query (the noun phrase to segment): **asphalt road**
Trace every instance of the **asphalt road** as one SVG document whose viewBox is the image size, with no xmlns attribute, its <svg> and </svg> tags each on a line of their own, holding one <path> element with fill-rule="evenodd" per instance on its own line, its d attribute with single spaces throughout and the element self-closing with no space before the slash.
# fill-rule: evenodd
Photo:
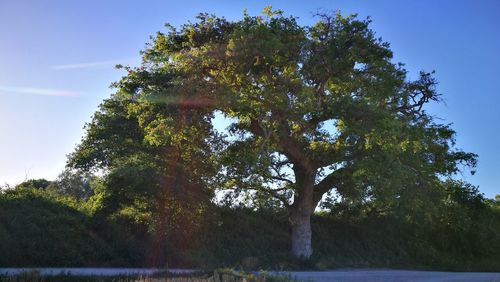
<svg viewBox="0 0 500 282">
<path fill-rule="evenodd" d="M 395 270 L 354 269 L 350 270 L 314 271 L 310 272 L 306 271 L 278 272 L 267 272 L 272 274 L 288 276 L 296 279 L 300 281 L 320 282 L 333 281 L 352 282 L 371 281 L 398 282 L 396 281 L 433 282 L 494 282 L 500 282 L 500 273 L 474 272 L 447 272 L 427 271 Z M 42 275 L 72 274 L 75 275 L 102 275 L 111 276 L 116 275 L 151 274 L 160 271 L 165 271 L 166 269 L 126 268 L 0 268 L 0 275 L 13 275 L 28 271 L 37 271 Z M 167 269 L 173 273 L 190 273 L 196 271 L 189 269 Z"/>
<path fill-rule="evenodd" d="M 397 270 L 342 270 L 306 272 L 273 272 L 294 278 L 300 281 L 323 282 L 329 281 L 350 282 L 373 281 L 396 282 L 402 281 L 423 282 L 478 282 L 495 281 L 500 282 L 500 273 L 472 272 L 447 272 L 425 271 Z"/>
</svg>

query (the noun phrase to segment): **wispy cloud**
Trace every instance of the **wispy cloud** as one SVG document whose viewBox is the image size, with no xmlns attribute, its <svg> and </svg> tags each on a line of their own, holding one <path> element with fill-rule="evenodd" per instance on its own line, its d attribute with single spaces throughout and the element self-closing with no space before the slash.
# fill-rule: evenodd
<svg viewBox="0 0 500 282">
<path fill-rule="evenodd" d="M 18 87 L 0 86 L 0 93 L 4 92 L 11 93 L 25 94 L 36 95 L 52 96 L 65 97 L 75 97 L 80 96 L 80 93 L 73 91 L 69 90 L 55 89 L 40 88 L 22 87 Z"/>
<path fill-rule="evenodd" d="M 50 67 L 51 69 L 56 70 L 61 70 L 82 69 L 87 69 L 92 68 L 107 67 L 122 63 L 123 64 L 128 62 L 137 60 L 137 58 L 126 58 L 128 59 L 114 60 L 107 60 L 99 61 L 87 62 L 70 64 L 56 65 Z"/>
<path fill-rule="evenodd" d="M 52 66 L 51 69 L 58 70 L 80 69 L 90 68 L 94 68 L 106 66 L 111 66 L 117 64 L 117 61 L 113 60 L 114 61 L 101 61 L 82 63 L 72 64 L 58 65 Z"/>
</svg>

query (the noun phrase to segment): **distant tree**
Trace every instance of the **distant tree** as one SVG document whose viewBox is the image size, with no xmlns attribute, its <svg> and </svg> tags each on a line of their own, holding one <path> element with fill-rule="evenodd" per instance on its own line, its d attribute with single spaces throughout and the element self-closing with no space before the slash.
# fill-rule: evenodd
<svg viewBox="0 0 500 282">
<path fill-rule="evenodd" d="M 46 189 L 52 182 L 45 179 L 29 179 L 15 186 L 16 189 L 23 188 L 29 188 L 42 189 Z"/>
<path fill-rule="evenodd" d="M 475 166 L 477 155 L 454 149 L 454 131 L 447 125 L 439 123 L 423 109 L 430 102 L 440 100 L 435 88 L 436 82 L 431 73 L 422 72 L 417 80 L 410 81 L 402 64 L 393 64 L 389 44 L 377 38 L 369 26 L 370 20 L 358 20 L 355 16 L 319 15 L 319 21 L 311 27 L 300 26 L 294 17 L 284 17 L 282 12 L 265 8 L 267 18 L 245 15 L 242 20 L 233 22 L 205 14 L 200 15 L 197 22 L 185 24 L 178 30 L 171 27 L 168 33 L 158 33 L 143 53 L 143 64 L 137 68 L 126 67 L 128 74 L 115 84 L 118 90 L 114 97 L 128 102 L 127 113 L 136 119 L 146 144 L 167 148 L 162 156 L 170 165 L 165 166 L 173 176 L 186 175 L 190 181 L 240 191 L 254 191 L 279 200 L 288 211 L 292 234 L 292 254 L 300 258 L 308 258 L 312 255 L 310 218 L 318 204 L 327 193 L 333 192 L 354 202 L 368 199 L 389 206 L 405 195 L 436 184 L 443 177 L 457 172 L 461 164 Z M 218 111 L 230 119 L 229 138 L 222 138 L 212 128 L 211 120 Z M 94 150 L 86 145 L 72 156 L 84 155 Z M 115 147 L 103 152 L 111 153 L 123 146 L 124 139 L 118 139 Z M 218 174 L 214 176 L 212 163 L 219 164 Z M 96 148 L 111 139 L 96 143 Z M 178 183 L 175 176 L 169 183 Z"/>
<path fill-rule="evenodd" d="M 500 213 L 500 195 L 496 195 L 494 199 L 491 199 L 488 201 L 490 206 L 495 209 L 497 209 Z"/>
<path fill-rule="evenodd" d="M 75 200 L 82 201 L 89 199 L 93 192 L 91 185 L 92 181 L 94 181 L 96 177 L 90 174 L 74 170 L 66 169 L 60 174 L 56 180 L 52 182 L 47 186 L 47 190 L 54 191 L 61 195 L 68 196 L 75 199 Z"/>
</svg>

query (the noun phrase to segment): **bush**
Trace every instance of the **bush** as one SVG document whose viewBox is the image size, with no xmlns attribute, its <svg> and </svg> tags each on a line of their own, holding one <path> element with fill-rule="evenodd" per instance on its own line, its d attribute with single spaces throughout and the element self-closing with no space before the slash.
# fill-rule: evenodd
<svg viewBox="0 0 500 282">
<path fill-rule="evenodd" d="M 297 269 L 328 269 L 340 267 L 378 267 L 490 271 L 500 271 L 500 206 L 498 200 L 486 200 L 473 188 L 462 183 L 448 183 L 444 190 L 446 197 L 437 197 L 432 214 L 421 218 L 405 216 L 402 211 L 384 214 L 366 214 L 362 217 L 350 215 L 340 215 L 324 212 L 315 214 L 312 219 L 314 256 L 308 262 L 293 260 L 290 255 L 290 237 L 287 213 L 279 209 L 237 207 L 205 206 L 201 211 L 197 205 L 168 209 L 177 213 L 168 216 L 170 221 L 162 237 L 162 261 L 157 263 L 161 266 L 211 269 L 225 267 L 247 270 L 270 269 L 274 270 Z M 145 266 L 151 256 L 151 251 L 159 247 L 154 243 L 157 230 L 125 213 L 103 214 L 97 199 L 81 202 L 45 190 L 21 188 L 0 193 L 0 266 Z M 177 220 L 175 214 L 183 216 Z"/>
<path fill-rule="evenodd" d="M 21 188 L 4 192 L 0 196 L 0 254 L 0 266 L 83 266 L 97 265 L 107 261 L 114 257 L 113 251 L 108 245 L 91 227 L 90 218 L 75 208 L 75 203 L 66 198 L 58 199 L 46 192 L 38 190 Z"/>
</svg>

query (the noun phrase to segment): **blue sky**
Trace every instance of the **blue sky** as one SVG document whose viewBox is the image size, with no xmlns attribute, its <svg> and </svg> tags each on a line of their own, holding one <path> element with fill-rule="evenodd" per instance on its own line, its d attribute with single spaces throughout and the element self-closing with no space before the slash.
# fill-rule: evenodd
<svg viewBox="0 0 500 282">
<path fill-rule="evenodd" d="M 475 176 L 465 173 L 460 177 L 478 186 L 489 197 L 499 194 L 500 134 L 500 82 L 500 1 L 493 0 L 467 1 L 446 0 L 414 1 L 346 1 L 220 1 L 159 1 L 93 0 L 83 1 L 47 0 L 43 1 L 1 0 L 0 8 L 0 184 L 15 184 L 27 178 L 41 178 L 54 179 L 64 168 L 66 158 L 83 135 L 83 127 L 102 100 L 111 94 L 110 84 L 124 74 L 112 67 L 117 63 L 135 65 L 139 62 L 139 52 L 152 35 L 168 22 L 176 26 L 193 19 L 200 12 L 208 12 L 231 19 L 241 18 L 243 9 L 247 8 L 250 14 L 259 14 L 263 7 L 269 4 L 299 18 L 301 25 L 314 23 L 312 14 L 318 10 L 334 11 L 339 8 L 343 14 L 358 13 L 361 18 L 369 16 L 374 20 L 371 26 L 379 36 L 390 43 L 397 61 L 403 62 L 413 76 L 421 70 L 435 71 L 445 103 L 429 107 L 429 111 L 447 123 L 452 123 L 457 133 L 457 147 L 479 154 L 479 167 Z"/>
</svg>

